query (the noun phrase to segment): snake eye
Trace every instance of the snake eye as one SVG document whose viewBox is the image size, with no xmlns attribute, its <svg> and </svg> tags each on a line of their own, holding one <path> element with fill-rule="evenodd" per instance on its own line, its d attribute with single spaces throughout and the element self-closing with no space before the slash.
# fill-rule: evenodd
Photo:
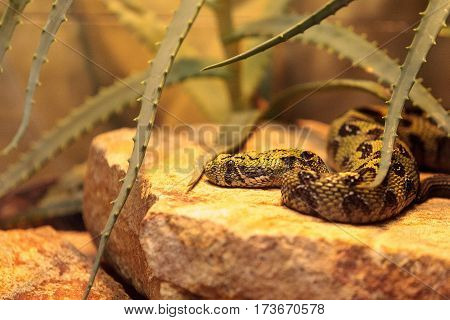
<svg viewBox="0 0 450 320">
<path fill-rule="evenodd" d="M 234 161 L 232 160 L 227 160 L 226 163 L 227 166 L 234 166 Z"/>
</svg>

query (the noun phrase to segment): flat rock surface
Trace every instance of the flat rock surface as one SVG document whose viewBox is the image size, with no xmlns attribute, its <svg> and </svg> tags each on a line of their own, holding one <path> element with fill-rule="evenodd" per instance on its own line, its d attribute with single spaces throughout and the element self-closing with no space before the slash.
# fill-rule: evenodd
<svg viewBox="0 0 450 320">
<path fill-rule="evenodd" d="M 330 223 L 289 209 L 281 205 L 279 189 L 237 189 L 216 187 L 203 179 L 194 190 L 186 195 L 185 190 L 195 158 L 208 150 L 198 136 L 166 133 L 163 140 L 155 132 L 137 184 L 129 198 L 117 229 L 113 234 L 109 253 L 118 261 L 131 252 L 141 250 L 134 238 L 132 250 L 125 234 L 132 227 L 135 237 L 139 237 L 146 259 L 138 259 L 137 264 L 145 265 L 146 274 L 204 298 L 277 299 L 437 299 L 450 296 L 450 244 L 448 235 L 450 200 L 434 199 L 408 209 L 399 217 L 381 224 L 366 226 L 357 226 Z M 122 129 L 98 136 L 93 142 L 89 163 L 91 175 L 86 183 L 92 194 L 85 197 L 85 219 L 88 226 L 97 223 L 89 221 L 91 216 L 105 224 L 107 212 L 94 215 L 88 212 L 102 206 L 108 208 L 112 198 L 110 189 L 119 190 L 118 178 L 124 175 L 132 145 L 133 130 Z M 312 131 L 307 134 L 289 131 L 281 127 L 272 128 L 264 127 L 255 134 L 247 144 L 246 149 L 263 149 L 297 146 L 323 154 L 323 136 Z M 122 241 L 129 250 L 115 251 Z M 123 236 L 122 240 L 114 237 L 115 233 Z M 129 268 L 136 268 L 127 260 Z"/>
<path fill-rule="evenodd" d="M 77 250 L 73 243 L 87 251 L 92 253 L 92 245 L 85 241 L 90 239 L 85 234 L 72 232 L 64 234 L 57 232 L 50 227 L 43 227 L 35 229 L 0 231 L 0 299 L 80 299 L 88 280 L 91 262 L 84 254 Z M 121 285 L 116 282 L 102 270 L 99 271 L 96 284 L 90 294 L 90 299 L 128 299 L 128 295 L 124 291 Z"/>
</svg>

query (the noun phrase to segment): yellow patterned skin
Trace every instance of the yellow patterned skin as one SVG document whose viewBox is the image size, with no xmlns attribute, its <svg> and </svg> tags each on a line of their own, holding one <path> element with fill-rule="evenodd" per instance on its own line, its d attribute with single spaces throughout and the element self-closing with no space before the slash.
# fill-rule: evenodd
<svg viewBox="0 0 450 320">
<path fill-rule="evenodd" d="M 277 149 L 259 153 L 254 151 L 235 154 L 221 154 L 205 165 L 205 174 L 210 181 L 217 185 L 229 187 L 252 187 L 256 188 L 271 187 L 281 187 L 283 176 L 288 172 L 297 168 L 303 170 L 313 170 L 322 173 L 328 172 L 327 167 L 321 158 L 312 152 L 295 149 Z"/>
<path fill-rule="evenodd" d="M 285 205 L 300 212 L 320 217 L 330 221 L 357 224 L 372 223 L 390 218 L 398 214 L 415 199 L 419 189 L 419 173 L 416 157 L 422 166 L 443 171 L 448 173 L 450 169 L 448 158 L 450 151 L 450 139 L 417 109 L 411 108 L 406 112 L 399 128 L 399 137 L 394 148 L 391 166 L 384 182 L 376 188 L 368 187 L 378 171 L 381 153 L 384 117 L 386 113 L 386 106 L 370 106 L 350 110 L 331 124 L 327 146 L 329 163 L 334 172 L 328 169 L 321 158 L 312 152 L 297 149 L 275 150 L 260 153 L 250 152 L 232 155 L 228 154 L 221 154 L 205 166 L 205 174 L 209 181 L 220 186 L 235 187 L 281 187 L 282 201 Z"/>
</svg>

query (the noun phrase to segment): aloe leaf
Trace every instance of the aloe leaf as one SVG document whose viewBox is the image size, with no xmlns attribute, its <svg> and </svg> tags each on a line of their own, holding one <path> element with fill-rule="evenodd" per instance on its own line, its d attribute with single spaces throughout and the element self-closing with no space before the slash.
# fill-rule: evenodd
<svg viewBox="0 0 450 320">
<path fill-rule="evenodd" d="M 179 83 L 187 80 L 196 79 L 212 78 L 227 79 L 229 76 L 229 72 L 225 69 L 220 71 L 218 70 L 211 70 L 205 74 L 201 70 L 211 59 L 201 59 L 185 57 L 180 57 L 173 65 L 169 74 L 166 81 L 166 85 L 171 85 Z"/>
<path fill-rule="evenodd" d="M 324 22 L 308 30 L 303 34 L 293 39 L 302 41 L 313 44 L 321 48 L 328 48 L 328 50 L 334 52 L 341 58 L 346 58 L 352 61 L 353 65 L 361 67 L 367 72 L 374 74 L 381 82 L 391 85 L 395 83 L 399 77 L 401 70 L 399 65 L 384 52 L 378 48 L 376 43 L 367 41 L 365 38 L 344 27 L 326 22 Z M 267 36 L 265 37 L 271 37 L 288 26 L 300 18 L 296 15 L 294 16 L 285 16 L 257 21 L 241 27 L 228 37 L 228 41 L 237 41 L 242 38 Z M 422 84 L 415 82 L 411 90 L 409 95 L 413 104 L 422 109 L 448 132 L 450 127 L 450 118 L 447 112 Z"/>
<path fill-rule="evenodd" d="M 444 37 L 450 37 L 450 27 L 444 27 L 439 34 L 439 36 Z"/>
<path fill-rule="evenodd" d="M 141 73 L 127 78 L 101 90 L 97 95 L 88 99 L 80 106 L 76 108 L 33 145 L 31 149 L 2 173 L 0 177 L 0 197 L 4 195 L 21 182 L 27 179 L 58 153 L 68 146 L 71 142 L 75 140 L 83 133 L 92 129 L 95 124 L 101 121 L 105 121 L 110 115 L 120 112 L 128 105 L 136 101 L 142 91 L 140 84 L 145 78 L 145 73 Z"/>
<path fill-rule="evenodd" d="M 313 93 L 317 91 L 343 89 L 357 89 L 371 94 L 385 101 L 390 97 L 390 90 L 376 82 L 372 81 L 356 79 L 344 79 L 339 79 L 324 81 L 319 81 L 303 83 L 291 86 L 274 96 L 269 105 L 269 112 L 272 114 L 281 110 L 290 104 L 295 103 L 300 98 L 304 97 L 305 93 L 309 92 Z"/>
<path fill-rule="evenodd" d="M 389 104 L 388 113 L 385 121 L 385 125 L 381 155 L 380 167 L 374 180 L 371 186 L 375 187 L 382 183 L 387 174 L 391 164 L 392 153 L 397 135 L 397 130 L 405 101 L 409 98 L 409 93 L 416 79 L 416 77 L 422 65 L 426 60 L 426 56 L 431 48 L 436 42 L 436 38 L 445 22 L 450 12 L 450 0 L 430 0 L 427 8 L 422 17 L 419 27 L 415 29 L 416 33 L 412 42 L 409 48 L 407 56 L 401 70 L 400 76 L 395 84 L 392 96 L 388 103 Z M 450 127 L 449 123 L 438 123 L 438 125 L 447 126 L 447 132 L 450 132 Z"/>
<path fill-rule="evenodd" d="M 84 133 L 92 129 L 94 125 L 99 122 L 104 121 L 112 114 L 121 112 L 126 106 L 136 101 L 142 91 L 140 83 L 145 79 L 146 73 L 141 73 L 116 82 L 111 86 L 101 90 L 97 95 L 88 99 L 80 106 L 76 108 L 67 116 L 60 121 L 56 125 L 31 147 L 31 149 L 2 173 L 0 177 L 0 198 L 17 185 L 28 178 L 38 170 L 53 157 L 60 152 Z"/>
<path fill-rule="evenodd" d="M 234 110 L 245 109 L 250 107 L 249 100 L 252 96 L 255 90 L 260 84 L 262 77 L 267 74 L 266 70 L 270 60 L 270 54 L 259 55 L 256 59 L 246 60 L 244 64 L 234 64 L 229 66 L 230 72 L 230 77 L 226 83 L 229 95 L 232 99 L 232 104 Z M 234 28 L 234 23 L 232 15 L 236 5 L 243 1 L 217 0 L 211 6 L 215 15 L 218 26 L 219 34 L 226 57 L 231 57 L 238 54 L 241 44 L 236 42 L 232 43 L 225 41 L 226 37 Z M 272 15 L 283 14 L 289 1 L 284 0 L 279 2 L 265 1 L 265 13 Z M 242 44 L 251 47 L 257 44 L 254 40 L 249 43 Z"/>
<path fill-rule="evenodd" d="M 222 43 L 223 50 L 227 58 L 238 54 L 239 50 L 239 43 L 236 42 L 232 43 L 224 43 L 224 37 L 234 29 L 233 12 L 234 6 L 234 2 L 230 0 L 217 0 L 211 7 L 215 15 L 220 38 Z M 243 101 L 243 97 L 241 91 L 241 64 L 233 64 L 235 65 L 229 66 L 231 77 L 226 83 L 229 95 L 233 100 L 233 110 L 241 109 L 247 106 Z"/>
<path fill-rule="evenodd" d="M 104 230 L 101 235 L 98 251 L 93 266 L 86 290 L 83 297 L 85 300 L 88 297 L 100 265 L 100 260 L 105 250 L 107 242 L 117 219 L 136 180 L 138 172 L 142 164 L 148 144 L 153 126 L 160 97 L 169 73 L 177 53 L 204 3 L 204 0 L 182 0 L 176 12 L 158 51 L 150 67 L 142 102 L 141 109 L 137 121 L 137 127 L 135 135 L 133 139 L 134 144 L 127 171 L 117 198 L 113 202 L 113 206 Z"/>
<path fill-rule="evenodd" d="M 157 17 L 155 13 L 149 10 L 145 10 L 139 6 L 138 8 L 136 3 L 120 0 L 108 0 L 104 2 L 108 10 L 115 14 L 121 23 L 129 29 L 134 34 L 152 51 L 157 50 L 157 44 L 164 35 L 164 25 Z"/>
<path fill-rule="evenodd" d="M 45 189 L 45 194 L 29 207 L 19 212 L 8 218 L 0 218 L 0 229 L 22 228 L 35 226 L 44 223 L 50 219 L 69 216 L 82 212 L 83 184 L 85 169 L 85 164 L 75 166 L 68 172 L 56 181 L 51 181 L 49 187 Z M 30 192 L 35 192 L 35 186 Z M 26 197 L 27 193 L 22 195 Z"/>
<path fill-rule="evenodd" d="M 128 3 L 128 1 L 118 0 L 105 1 L 107 8 L 117 16 L 120 22 L 124 24 L 128 29 L 138 36 L 138 38 L 151 52 L 156 51 L 159 45 L 159 41 L 163 36 L 165 27 L 153 12 L 145 11 L 141 8 L 137 8 L 135 3 Z M 199 79 L 183 84 L 183 87 L 186 91 L 193 99 L 195 103 L 207 118 L 215 122 L 222 122 L 224 116 L 230 112 L 232 104 L 230 95 L 227 90 L 227 85 L 230 81 L 231 75 L 229 70 L 224 70 L 227 74 L 225 81 L 211 81 L 203 79 Z M 196 48 L 190 47 L 187 43 L 184 47 L 185 51 L 197 56 L 201 55 Z M 216 6 L 215 1 L 211 5 L 212 9 Z M 207 64 L 198 67 L 201 69 L 207 65 Z M 213 105 L 211 98 L 216 101 Z M 213 63 L 211 60 L 208 64 Z"/>
<path fill-rule="evenodd" d="M 241 72 L 242 76 L 242 90 L 243 100 L 246 101 L 250 100 L 254 95 L 255 91 L 261 87 L 261 82 L 270 78 L 271 74 L 270 69 L 270 65 L 272 57 L 272 52 L 266 51 L 263 53 L 255 56 L 251 59 L 247 59 L 242 62 Z M 270 17 L 278 16 L 287 12 L 290 4 L 294 0 L 280 0 L 274 1 L 270 0 L 266 0 L 264 11 L 265 16 Z M 242 47 L 247 50 L 257 45 L 261 42 L 261 39 L 250 39 L 242 43 Z M 226 36 L 224 40 L 226 41 Z"/>
<path fill-rule="evenodd" d="M 10 42 L 13 34 L 16 27 L 20 22 L 20 16 L 23 11 L 30 0 L 10 0 L 4 13 L 1 20 L 0 27 L 0 74 L 2 70 L 1 64 L 6 51 L 8 51 L 10 47 Z"/>
<path fill-rule="evenodd" d="M 32 148 L 0 175 L 0 198 L 2 197 L 16 186 L 31 176 L 50 160 L 83 134 L 89 131 L 98 123 L 105 121 L 114 114 L 120 113 L 128 106 L 133 104 L 143 93 L 141 82 L 147 78 L 148 71 L 138 73 L 117 81 L 108 87 L 103 89 L 96 95 L 86 100 L 83 104 L 76 108 L 32 146 Z M 174 65 L 166 81 L 166 86 L 197 77 L 227 77 L 226 70 L 212 70 L 207 74 L 199 71 L 207 62 L 194 59 L 180 59 Z"/>
<path fill-rule="evenodd" d="M 54 41 L 55 35 L 62 23 L 67 20 L 65 14 L 72 4 L 72 0 L 59 0 L 54 3 L 45 27 L 42 33 L 39 45 L 33 59 L 26 90 L 23 116 L 19 127 L 15 135 L 11 141 L 2 151 L 3 154 L 7 154 L 16 147 L 24 134 L 28 126 L 33 102 L 33 98 L 36 86 L 40 85 L 39 81 L 39 77 L 42 65 L 47 61 L 46 57 L 52 42 Z"/>
<path fill-rule="evenodd" d="M 221 67 L 247 58 L 264 51 L 276 45 L 286 41 L 295 36 L 302 33 L 311 27 L 318 24 L 323 20 L 336 12 L 343 7 L 344 7 L 354 0 L 334 0 L 330 1 L 318 10 L 309 16 L 276 36 L 245 52 L 221 62 L 207 67 L 204 70 Z"/>
<path fill-rule="evenodd" d="M 221 72 L 210 73 L 207 77 L 203 77 L 202 72 L 199 71 L 212 60 L 208 59 L 199 60 L 191 58 L 180 58 L 174 65 L 169 75 L 170 79 L 172 74 L 187 75 L 181 80 L 190 80 L 182 83 L 183 88 L 193 99 L 195 104 L 205 115 L 209 120 L 222 123 L 224 115 L 227 115 L 230 111 L 231 102 L 225 86 L 225 81 L 230 80 L 230 71 L 226 68 L 210 70 L 208 71 L 216 71 L 221 70 Z M 177 63 L 179 62 L 191 62 L 189 63 Z M 214 100 L 214 104 L 210 102 Z"/>
</svg>

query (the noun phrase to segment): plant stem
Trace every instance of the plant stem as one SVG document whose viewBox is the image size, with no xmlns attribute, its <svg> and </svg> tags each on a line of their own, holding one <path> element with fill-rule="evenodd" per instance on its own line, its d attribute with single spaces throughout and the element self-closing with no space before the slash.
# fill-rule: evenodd
<svg viewBox="0 0 450 320">
<path fill-rule="evenodd" d="M 218 0 L 212 7 L 216 17 L 219 30 L 219 33 L 222 45 L 227 58 L 234 56 L 239 53 L 239 42 L 230 42 L 226 41 L 226 37 L 233 32 L 234 28 L 232 13 L 233 5 L 230 0 Z M 240 64 L 234 64 L 230 66 L 230 77 L 226 82 L 230 97 L 233 102 L 233 111 L 241 110 L 245 108 L 246 104 L 242 102 L 241 85 L 241 68 Z"/>
</svg>

